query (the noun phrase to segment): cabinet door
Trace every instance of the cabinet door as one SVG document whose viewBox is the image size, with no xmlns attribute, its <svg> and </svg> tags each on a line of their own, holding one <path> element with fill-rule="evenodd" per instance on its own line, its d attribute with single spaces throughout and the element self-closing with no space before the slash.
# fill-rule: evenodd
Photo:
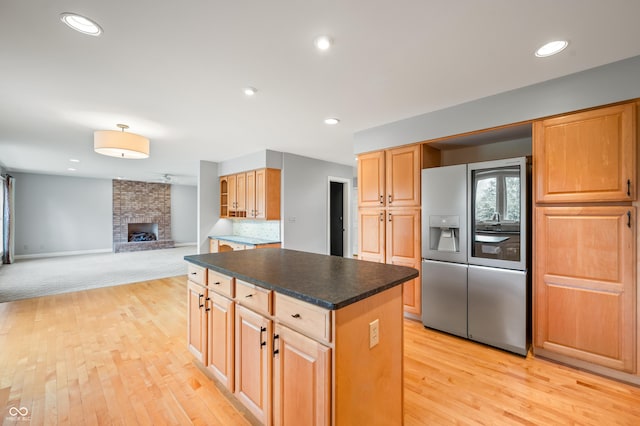
<svg viewBox="0 0 640 426">
<path fill-rule="evenodd" d="M 386 263 L 396 265 L 412 267 L 420 270 L 420 259 L 421 218 L 419 209 L 391 209 L 387 212 L 386 231 Z M 421 280 L 419 277 L 405 283 L 403 289 L 404 310 L 419 316 L 421 312 L 420 284 Z"/>
<path fill-rule="evenodd" d="M 256 171 L 250 171 L 246 173 L 246 212 L 247 212 L 246 216 L 249 217 L 254 218 L 256 215 Z"/>
<path fill-rule="evenodd" d="M 601 207 L 536 207 L 536 224 L 534 286 L 534 346 L 566 356 L 611 368 L 630 372 L 634 371 L 635 297 L 635 208 L 630 206 L 605 206 Z"/>
<path fill-rule="evenodd" d="M 188 323 L 187 332 L 188 348 L 193 355 L 200 361 L 205 363 L 207 354 L 206 351 L 207 332 L 205 300 L 207 296 L 207 291 L 205 287 L 188 279 L 188 298 L 187 302 L 188 312 Z"/>
<path fill-rule="evenodd" d="M 420 145 L 414 145 L 412 146 L 386 150 L 386 202 L 388 207 L 399 207 L 412 206 L 419 207 L 421 203 L 420 194 Z"/>
<path fill-rule="evenodd" d="M 256 171 L 256 187 L 255 204 L 256 208 L 255 219 L 280 220 L 281 188 L 281 171 L 278 169 L 261 169 Z"/>
<path fill-rule="evenodd" d="M 271 416 L 271 368 L 272 336 L 272 322 L 263 316 L 241 306 L 236 306 L 235 331 L 235 394 L 239 401 L 245 405 L 262 424 L 270 424 Z"/>
<path fill-rule="evenodd" d="M 359 212 L 359 259 L 383 263 L 385 262 L 385 219 L 386 213 L 384 209 L 360 209 Z"/>
<path fill-rule="evenodd" d="M 234 388 L 234 310 L 235 305 L 234 302 L 220 295 L 210 292 L 210 296 L 207 300 L 208 314 L 208 329 L 207 366 L 224 386 L 233 392 Z"/>
<path fill-rule="evenodd" d="M 236 175 L 231 175 L 227 177 L 228 201 L 229 205 L 228 208 L 228 212 L 229 212 L 228 216 L 231 217 L 235 216 L 235 212 L 237 209 L 237 179 Z"/>
<path fill-rule="evenodd" d="M 614 106 L 540 121 L 534 124 L 534 167 L 537 202 L 583 202 L 628 201 L 636 199 L 636 113 L 634 104 Z"/>
<path fill-rule="evenodd" d="M 219 178 L 220 196 L 220 217 L 229 217 L 229 194 L 228 179 L 225 175 Z"/>
<path fill-rule="evenodd" d="M 383 150 L 366 154 L 362 154 L 358 156 L 358 203 L 360 207 L 380 207 L 385 205 L 385 154 Z"/>
<path fill-rule="evenodd" d="M 246 186 L 247 178 L 246 173 L 241 173 L 236 175 L 236 211 L 238 217 L 246 217 Z"/>
<path fill-rule="evenodd" d="M 330 395 L 331 385 L 331 349 L 298 333 L 278 324 L 275 328 L 274 353 L 274 375 L 273 380 L 274 392 L 273 399 L 274 425 L 296 426 L 301 425 L 329 425 L 331 401 Z"/>
</svg>

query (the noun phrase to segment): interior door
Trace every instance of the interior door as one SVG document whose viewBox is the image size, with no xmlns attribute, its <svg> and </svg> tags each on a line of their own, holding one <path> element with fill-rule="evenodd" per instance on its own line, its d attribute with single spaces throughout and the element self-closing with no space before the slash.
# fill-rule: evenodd
<svg viewBox="0 0 640 426">
<path fill-rule="evenodd" d="M 344 184 L 340 182 L 330 182 L 330 254 L 336 256 L 344 256 L 344 195 Z"/>
</svg>

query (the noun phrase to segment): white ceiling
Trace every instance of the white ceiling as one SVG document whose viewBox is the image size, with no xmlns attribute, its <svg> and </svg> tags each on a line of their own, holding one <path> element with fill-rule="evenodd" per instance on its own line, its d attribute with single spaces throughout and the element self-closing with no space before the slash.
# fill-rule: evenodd
<svg viewBox="0 0 640 426">
<path fill-rule="evenodd" d="M 0 164 L 12 171 L 109 178 L 119 176 L 135 180 L 154 180 L 169 172 L 177 183 L 195 184 L 199 159 L 217 162 L 268 149 L 353 165 L 353 134 L 361 130 L 561 76 L 640 54 L 640 1 L 634 0 L 340 0 L 233 0 L 144 1 L 138 0 L 0 0 Z M 130 131 L 151 138 L 151 158 L 144 160 L 122 160 L 93 153 L 93 130 L 116 129 L 117 122 L 130 125 Z M 96 20 L 105 30 L 101 37 L 86 36 L 69 29 L 58 19 L 61 12 L 75 12 Z M 542 59 L 533 57 L 534 50 L 546 42 L 558 38 L 570 40 L 570 47 L 558 56 Z M 313 48 L 314 37 L 327 33 L 336 40 L 333 49 L 322 54 Z M 248 99 L 241 90 L 248 85 L 258 88 L 257 96 Z M 339 117 L 342 123 L 332 127 L 323 124 L 324 117 Z M 69 163 L 69 158 L 80 159 L 80 164 Z"/>
</svg>

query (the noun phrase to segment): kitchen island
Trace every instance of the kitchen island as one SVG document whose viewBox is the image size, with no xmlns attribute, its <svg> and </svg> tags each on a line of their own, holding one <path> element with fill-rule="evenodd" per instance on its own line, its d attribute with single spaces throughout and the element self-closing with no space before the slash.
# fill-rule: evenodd
<svg viewBox="0 0 640 426">
<path fill-rule="evenodd" d="M 402 424 L 402 393 L 403 328 L 402 283 L 418 276 L 418 271 L 410 268 L 282 249 L 264 249 L 185 256 L 189 264 L 189 348 L 209 371 L 263 424 L 386 424 Z"/>
</svg>

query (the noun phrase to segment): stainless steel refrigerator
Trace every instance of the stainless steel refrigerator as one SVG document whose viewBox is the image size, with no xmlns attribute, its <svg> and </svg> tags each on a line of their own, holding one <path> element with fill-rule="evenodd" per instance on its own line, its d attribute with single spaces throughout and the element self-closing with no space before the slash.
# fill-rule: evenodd
<svg viewBox="0 0 640 426">
<path fill-rule="evenodd" d="M 528 277 L 528 196 L 528 165 L 526 157 L 426 169 L 422 171 L 422 319 L 425 326 L 443 331 L 521 354 L 526 356 L 530 338 L 530 283 Z"/>
</svg>

